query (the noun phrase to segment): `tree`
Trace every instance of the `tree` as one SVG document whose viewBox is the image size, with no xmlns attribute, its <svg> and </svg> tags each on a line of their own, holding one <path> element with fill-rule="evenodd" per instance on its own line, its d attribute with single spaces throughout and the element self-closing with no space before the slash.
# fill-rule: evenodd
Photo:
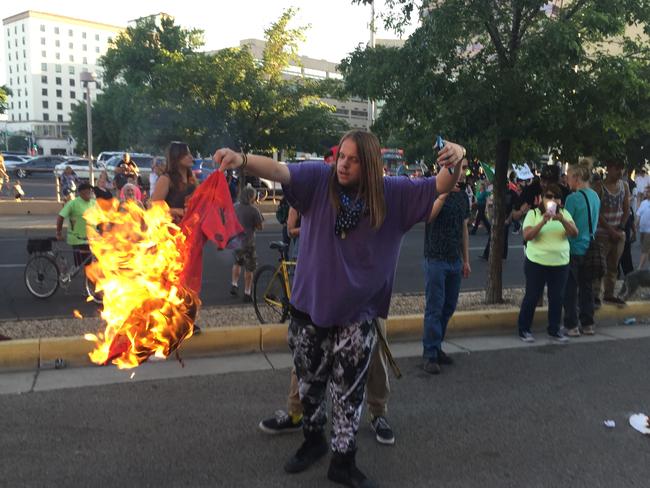
<svg viewBox="0 0 650 488">
<path fill-rule="evenodd" d="M 486 299 L 487 303 L 502 302 L 502 249 L 505 214 L 504 203 L 508 162 L 530 152 L 531 147 L 552 148 L 567 162 L 581 155 L 624 154 L 626 142 L 648 131 L 650 99 L 650 51 L 645 35 L 631 35 L 625 31 L 630 25 L 648 32 L 650 4 L 633 0 L 575 0 L 551 7 L 546 0 L 514 0 L 510 2 L 488 2 L 472 0 L 424 0 L 420 25 L 402 49 L 358 49 L 341 62 L 346 84 L 352 94 L 386 101 L 376 126 L 385 132 L 414 134 L 416 146 L 438 133 L 463 142 L 471 152 L 496 161 L 494 190 L 495 212 Z M 388 26 L 399 28 L 417 12 L 414 0 L 389 0 L 386 18 Z M 372 0 L 358 0 L 354 3 L 368 3 Z"/>
<path fill-rule="evenodd" d="M 238 149 L 268 152 L 275 150 L 324 149 L 317 144 L 335 139 L 345 128 L 333 114 L 333 108 L 319 99 L 341 88 L 334 80 L 321 81 L 301 78 L 287 79 L 283 74 L 288 62 L 296 59 L 298 43 L 304 38 L 304 27 L 292 29 L 288 26 L 296 12 L 290 8 L 266 30 L 266 48 L 261 60 L 256 60 L 248 47 L 225 49 L 211 53 L 197 52 L 203 40 L 201 31 L 184 29 L 174 24 L 173 19 L 163 18 L 158 24 L 152 19 L 142 19 L 117 37 L 100 63 L 104 69 L 105 90 L 93 105 L 94 145 L 98 150 L 118 147 L 158 152 L 173 139 L 181 139 L 203 154 L 210 154 L 216 147 L 229 146 Z M 77 104 L 72 113 L 72 132 L 83 148 L 85 144 L 85 104 Z"/>
<path fill-rule="evenodd" d="M 12 92 L 10 88 L 6 86 L 0 86 L 0 114 L 4 114 L 6 111 L 8 107 L 8 97 L 12 95 Z"/>
</svg>

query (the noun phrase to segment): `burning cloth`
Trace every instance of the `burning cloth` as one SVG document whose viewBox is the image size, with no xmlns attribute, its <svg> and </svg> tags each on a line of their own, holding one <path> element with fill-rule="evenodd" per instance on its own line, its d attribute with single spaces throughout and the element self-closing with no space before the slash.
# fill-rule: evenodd
<svg viewBox="0 0 650 488">
<path fill-rule="evenodd" d="M 235 215 L 224 174 L 215 171 L 195 192 L 188 204 L 185 216 L 179 227 L 173 223 L 167 203 L 154 201 L 150 209 L 144 210 L 134 202 L 100 201 L 83 215 L 87 222 L 90 247 L 95 259 L 86 269 L 87 276 L 95 283 L 95 291 L 103 294 L 103 309 L 100 316 L 106 323 L 105 333 L 96 335 L 87 334 L 86 339 L 96 342 L 96 347 L 89 355 L 92 361 L 98 364 L 115 363 L 120 369 L 136 367 L 151 356 L 166 357 L 177 349 L 183 340 L 192 336 L 200 302 L 198 295 L 200 291 L 203 246 L 207 240 L 212 240 L 221 249 L 227 247 L 242 230 Z"/>
</svg>

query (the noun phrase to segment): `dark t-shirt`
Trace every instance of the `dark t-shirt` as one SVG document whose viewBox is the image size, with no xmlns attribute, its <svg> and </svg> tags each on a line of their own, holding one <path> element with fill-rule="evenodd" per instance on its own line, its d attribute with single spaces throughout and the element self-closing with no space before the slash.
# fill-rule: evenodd
<svg viewBox="0 0 650 488">
<path fill-rule="evenodd" d="M 426 258 L 452 262 L 456 261 L 462 257 L 462 249 L 463 227 L 465 219 L 468 219 L 470 214 L 468 200 L 465 192 L 459 191 L 450 193 L 436 219 L 426 224 L 425 233 L 424 254 Z"/>
<path fill-rule="evenodd" d="M 255 229 L 262 223 L 263 218 L 257 207 L 247 204 L 237 203 L 235 206 L 235 212 L 240 223 L 244 230 L 244 236 L 242 240 L 242 247 L 253 247 L 255 244 Z"/>
</svg>

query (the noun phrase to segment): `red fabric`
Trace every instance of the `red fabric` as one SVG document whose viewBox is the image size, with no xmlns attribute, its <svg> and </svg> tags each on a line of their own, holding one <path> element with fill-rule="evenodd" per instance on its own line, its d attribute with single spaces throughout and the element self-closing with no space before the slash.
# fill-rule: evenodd
<svg viewBox="0 0 650 488">
<path fill-rule="evenodd" d="M 237 241 L 244 231 L 237 218 L 232 202 L 228 184 L 224 175 L 221 171 L 215 171 L 202 183 L 196 189 L 188 202 L 183 219 L 180 226 L 186 237 L 186 249 L 185 264 L 181 279 L 181 285 L 199 294 L 201 289 L 202 273 L 202 257 L 204 244 L 210 239 L 221 250 L 227 247 L 232 248 L 237 247 Z"/>
</svg>

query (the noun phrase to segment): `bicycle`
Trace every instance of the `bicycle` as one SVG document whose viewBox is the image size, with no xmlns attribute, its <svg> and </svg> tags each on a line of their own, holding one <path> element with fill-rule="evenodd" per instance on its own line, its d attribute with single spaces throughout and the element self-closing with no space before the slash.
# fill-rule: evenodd
<svg viewBox="0 0 650 488">
<path fill-rule="evenodd" d="M 58 241 L 53 237 L 40 239 L 28 239 L 27 246 L 27 251 L 30 257 L 25 267 L 24 278 L 27 289 L 35 298 L 44 299 L 51 297 L 59 287 L 68 288 L 72 281 L 92 260 L 93 256 L 89 253 L 80 264 L 70 267 L 65 256 L 65 251 L 54 248 L 53 243 Z M 85 289 L 88 296 L 98 304 L 102 303 L 101 293 L 95 292 L 94 284 L 86 275 L 85 280 Z"/>
<path fill-rule="evenodd" d="M 291 275 L 290 270 L 296 266 L 296 262 L 288 259 L 288 244 L 281 241 L 274 241 L 269 244 L 270 249 L 276 249 L 279 253 L 279 264 L 275 267 L 271 265 L 265 265 L 256 270 L 253 280 L 253 294 L 252 299 L 256 315 L 260 323 L 282 323 L 287 320 L 289 313 L 289 303 L 291 296 Z"/>
</svg>

